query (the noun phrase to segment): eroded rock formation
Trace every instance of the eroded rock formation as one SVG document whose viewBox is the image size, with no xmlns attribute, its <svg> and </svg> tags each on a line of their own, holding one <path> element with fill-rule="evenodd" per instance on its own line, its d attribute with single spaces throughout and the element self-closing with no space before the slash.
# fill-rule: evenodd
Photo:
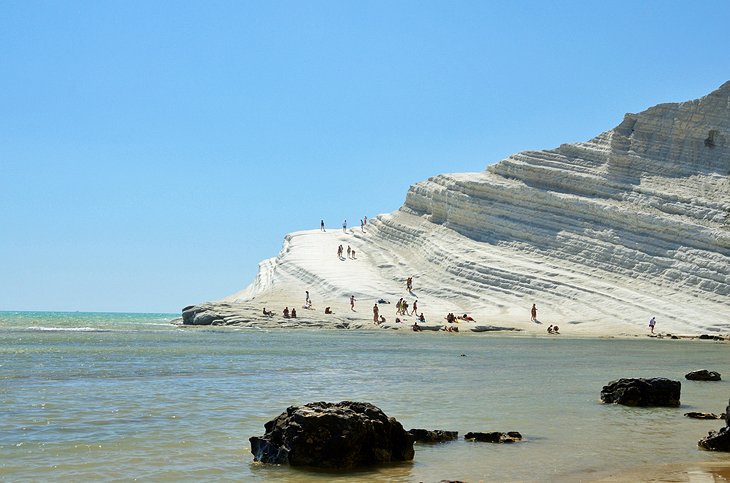
<svg viewBox="0 0 730 483">
<path fill-rule="evenodd" d="M 477 173 L 442 174 L 412 185 L 400 210 L 373 219 L 365 233 L 354 230 L 346 241 L 358 249 L 358 286 L 332 269 L 316 254 L 332 252 L 314 246 L 314 233 L 304 232 L 288 235 L 278 257 L 261 262 L 256 280 L 246 289 L 225 300 L 235 305 L 311 290 L 312 294 L 345 300 L 352 292 L 360 299 L 399 298 L 404 276 L 418 272 L 416 293 L 431 307 L 448 313 L 458 307 L 487 319 L 507 320 L 512 312 L 523 314 L 532 301 L 539 301 L 540 313 L 574 331 L 590 325 L 615 327 L 616 332 L 645 325 L 651 316 L 657 317 L 657 330 L 693 334 L 730 332 L 730 243 L 730 81 L 706 96 L 692 101 L 657 105 L 638 114 L 627 114 L 618 126 L 588 141 L 562 145 L 555 149 L 517 153 Z"/>
</svg>

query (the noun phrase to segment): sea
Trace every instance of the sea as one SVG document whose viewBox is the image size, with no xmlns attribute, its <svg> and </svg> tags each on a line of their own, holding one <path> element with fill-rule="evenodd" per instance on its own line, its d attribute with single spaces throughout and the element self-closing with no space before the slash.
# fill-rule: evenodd
<svg viewBox="0 0 730 483">
<path fill-rule="evenodd" d="M 698 369 L 714 370 L 730 378 L 730 345 L 722 342 L 641 337 L 635 339 L 430 332 L 182 327 L 169 323 L 178 314 L 0 312 L 0 481 L 257 481 L 300 482 L 579 481 L 593 481 L 639 468 L 665 464 L 728 463 L 730 454 L 700 451 L 696 441 L 725 423 L 718 420 L 694 420 L 682 415 L 688 411 L 723 413 L 730 397 L 729 382 L 696 382 L 684 380 L 685 373 Z M 329 472 L 255 463 L 250 450 L 249 437 L 264 435 L 264 424 L 295 404 L 345 400 L 371 402 L 406 427 L 459 431 L 460 439 L 443 444 L 416 444 L 414 461 L 346 472 Z M 666 377 L 683 383 L 680 408 L 634 408 L 600 403 L 600 390 L 607 382 L 624 377 Z M 523 442 L 501 445 L 464 441 L 463 434 L 470 431 L 520 431 Z"/>
</svg>

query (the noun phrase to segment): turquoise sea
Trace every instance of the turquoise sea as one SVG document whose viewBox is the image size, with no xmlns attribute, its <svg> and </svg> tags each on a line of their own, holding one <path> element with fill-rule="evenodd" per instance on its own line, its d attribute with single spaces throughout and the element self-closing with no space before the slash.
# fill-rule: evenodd
<svg viewBox="0 0 730 483">
<path fill-rule="evenodd" d="M 684 374 L 695 369 L 711 369 L 730 379 L 730 344 L 717 342 L 640 338 L 627 340 L 475 334 L 189 328 L 175 327 L 168 322 L 177 314 L 129 314 L 0 312 L 0 480 L 5 481 L 351 481 L 437 482 L 443 479 L 470 481 L 591 481 L 634 468 L 672 463 L 729 462 L 730 455 L 700 451 L 695 444 L 707 431 L 721 427 L 721 421 L 691 420 L 682 415 L 688 411 L 722 412 L 730 399 L 729 382 L 702 383 L 684 380 Z M 466 431 L 520 431 L 526 440 L 513 446 L 460 441 L 434 445 L 417 444 L 414 462 L 347 473 L 327 473 L 252 463 L 248 437 L 264 433 L 263 425 L 291 405 L 319 401 L 355 400 L 372 402 L 406 427 Z M 616 378 L 661 376 L 683 381 L 681 408 L 630 408 L 599 403 L 601 386 Z"/>
</svg>

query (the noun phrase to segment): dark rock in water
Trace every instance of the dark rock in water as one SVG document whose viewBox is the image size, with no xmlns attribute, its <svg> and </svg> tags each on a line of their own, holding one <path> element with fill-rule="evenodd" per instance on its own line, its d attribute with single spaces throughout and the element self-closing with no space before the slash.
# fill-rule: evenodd
<svg viewBox="0 0 730 483">
<path fill-rule="evenodd" d="M 291 406 L 282 414 L 265 424 L 266 433 L 261 437 L 250 437 L 250 442 L 254 460 L 268 463 L 338 469 L 349 469 L 381 463 L 412 460 L 414 456 L 413 438 L 395 418 L 389 418 L 378 408 L 370 403 L 345 401 L 338 403 L 316 402 L 300 406 Z"/>
<path fill-rule="evenodd" d="M 701 340 L 707 340 L 724 341 L 724 338 L 720 336 L 714 335 L 703 334 L 698 337 Z"/>
<path fill-rule="evenodd" d="M 225 320 L 217 313 L 205 307 L 193 306 L 189 306 L 184 309 L 182 313 L 183 325 L 220 325 L 225 324 Z"/>
<path fill-rule="evenodd" d="M 726 426 L 717 431 L 710 431 L 706 437 L 697 442 L 701 448 L 708 450 L 730 452 L 730 427 Z"/>
<path fill-rule="evenodd" d="M 640 406 L 644 407 L 659 406 L 677 407 L 680 403 L 681 382 L 662 378 L 652 378 L 648 379 L 638 378 L 622 378 L 603 387 L 601 393 L 601 400 L 606 403 L 620 404 L 630 406 Z"/>
<path fill-rule="evenodd" d="M 479 441 L 479 442 L 500 443 L 513 443 L 522 440 L 522 435 L 518 432 L 469 432 L 464 435 L 464 439 Z"/>
<path fill-rule="evenodd" d="M 693 371 L 685 375 L 685 378 L 689 380 L 704 381 L 721 381 L 721 376 L 718 372 L 705 370 L 696 370 L 698 371 Z"/>
<path fill-rule="evenodd" d="M 722 419 L 726 416 L 723 414 L 719 416 L 713 413 L 695 412 L 684 413 L 684 416 L 694 419 Z"/>
<path fill-rule="evenodd" d="M 417 429 L 410 429 L 409 432 L 414 438 L 416 442 L 435 443 L 456 440 L 458 437 L 458 432 L 456 431 L 435 430 Z"/>
<path fill-rule="evenodd" d="M 701 448 L 708 450 L 730 452 L 730 400 L 724 415 L 726 425 L 716 432 L 711 430 L 706 437 L 697 442 Z"/>
</svg>

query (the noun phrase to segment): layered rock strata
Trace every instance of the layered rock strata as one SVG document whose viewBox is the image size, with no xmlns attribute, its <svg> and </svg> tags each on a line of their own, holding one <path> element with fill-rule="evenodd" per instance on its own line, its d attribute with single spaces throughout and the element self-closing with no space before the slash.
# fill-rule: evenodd
<svg viewBox="0 0 730 483">
<path fill-rule="evenodd" d="M 487 168 L 484 172 L 439 175 L 411 186 L 401 210 L 374 218 L 364 234 L 356 229 L 330 242 L 320 233 L 302 232 L 289 235 L 279 256 L 261 263 L 256 280 L 245 290 L 225 299 L 232 304 L 281 300 L 287 292 L 303 293 L 306 288 L 321 298 L 344 299 L 353 294 L 372 303 L 382 297 L 398 300 L 405 276 L 414 276 L 419 305 L 437 313 L 468 312 L 480 315 L 480 322 L 524 320 L 532 303 L 538 303 L 538 320 L 559 324 L 563 331 L 579 332 L 583 327 L 618 333 L 643 328 L 653 315 L 657 320 L 657 330 L 689 334 L 730 333 L 730 81 L 708 95 L 693 101 L 658 105 L 638 114 L 627 114 L 618 126 L 586 142 L 563 145 L 553 150 L 520 152 Z M 323 262 L 343 239 L 357 249 L 361 272 L 348 278 Z"/>
</svg>

